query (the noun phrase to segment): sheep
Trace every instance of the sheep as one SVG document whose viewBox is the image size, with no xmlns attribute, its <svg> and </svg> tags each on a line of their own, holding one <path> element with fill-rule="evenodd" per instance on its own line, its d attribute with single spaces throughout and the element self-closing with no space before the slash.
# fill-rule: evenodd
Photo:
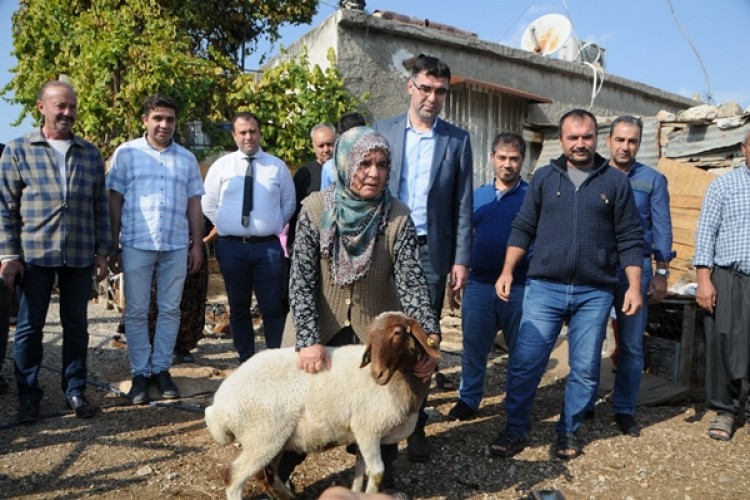
<svg viewBox="0 0 750 500">
<path fill-rule="evenodd" d="M 221 384 L 204 416 L 211 436 L 222 446 L 237 440 L 242 446 L 241 454 L 222 473 L 228 500 L 241 500 L 243 483 L 270 464 L 277 464 L 284 450 L 306 453 L 356 442 L 365 464 L 357 463 L 352 489 L 361 492 L 366 468 L 368 493 L 377 491 L 384 472 L 380 443 L 395 443 L 409 436 L 415 426 L 419 407 L 430 385 L 413 375 L 413 368 L 424 355 L 438 359 L 440 354 L 416 320 L 399 311 L 379 314 L 368 326 L 369 345 L 353 345 L 327 349 L 331 359 L 331 369 L 310 375 L 296 366 L 297 354 L 293 348 L 265 350 L 244 363 Z M 293 493 L 282 483 L 274 468 L 272 485 L 265 479 L 264 486 L 274 498 L 294 498 Z"/>
</svg>

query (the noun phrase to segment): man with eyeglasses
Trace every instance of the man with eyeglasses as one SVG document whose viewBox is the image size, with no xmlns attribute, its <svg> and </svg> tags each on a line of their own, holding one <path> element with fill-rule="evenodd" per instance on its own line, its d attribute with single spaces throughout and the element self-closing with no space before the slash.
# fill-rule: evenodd
<svg viewBox="0 0 750 500">
<path fill-rule="evenodd" d="M 392 164 L 389 185 L 390 191 L 409 207 L 417 230 L 421 262 L 429 286 L 431 304 L 439 319 L 442 308 L 447 275 L 453 296 L 460 300 L 460 292 L 466 285 L 471 252 L 471 224 L 473 204 L 473 163 L 470 137 L 467 131 L 438 118 L 448 94 L 451 75 L 449 66 L 434 56 L 418 55 L 407 83 L 409 106 L 406 113 L 377 122 L 374 127 L 385 135 L 392 147 Z M 407 457 L 413 461 L 427 461 L 430 456 L 430 449 L 424 432 L 427 416 L 422 407 L 415 430 L 408 440 Z"/>
</svg>

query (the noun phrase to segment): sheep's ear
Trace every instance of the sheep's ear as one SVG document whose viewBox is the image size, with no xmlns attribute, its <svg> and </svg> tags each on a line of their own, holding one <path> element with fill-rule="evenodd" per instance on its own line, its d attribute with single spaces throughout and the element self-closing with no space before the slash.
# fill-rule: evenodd
<svg viewBox="0 0 750 500">
<path fill-rule="evenodd" d="M 408 331 L 419 343 L 424 349 L 429 356 L 435 359 L 440 359 L 440 354 L 439 349 L 436 348 L 418 322 L 412 318 L 407 318 L 408 327 Z"/>
<path fill-rule="evenodd" d="M 372 359 L 371 352 L 371 348 L 369 344 L 368 344 L 363 354 L 360 366 L 361 369 L 371 363 Z"/>
</svg>

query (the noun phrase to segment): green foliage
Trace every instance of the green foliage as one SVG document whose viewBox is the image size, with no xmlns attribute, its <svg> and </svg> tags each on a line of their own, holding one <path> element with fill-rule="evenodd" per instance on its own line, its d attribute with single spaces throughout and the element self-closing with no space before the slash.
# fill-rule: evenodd
<svg viewBox="0 0 750 500">
<path fill-rule="evenodd" d="M 259 37 L 277 38 L 280 24 L 309 22 L 317 7 L 317 0 L 49 0 L 42 1 L 21 0 L 20 8 L 13 16 L 14 54 L 18 60 L 13 79 L 1 90 L 6 99 L 23 107 L 15 125 L 29 114 L 36 116 L 35 104 L 39 90 L 45 82 L 65 74 L 77 91 L 79 103 L 76 131 L 96 144 L 108 156 L 118 144 L 141 134 L 140 106 L 148 95 L 159 91 L 171 96 L 180 103 L 180 130 L 185 138 L 186 123 L 201 120 L 212 135 L 227 140 L 227 132 L 219 132 L 209 124 L 229 120 L 236 110 L 251 109 L 262 118 L 265 148 L 294 165 L 310 153 L 309 130 L 318 121 L 335 121 L 343 110 L 356 109 L 358 101 L 347 94 L 337 69 L 309 68 L 307 55 L 288 60 L 270 71 L 256 84 L 253 75 L 241 71 L 242 58 Z"/>
<path fill-rule="evenodd" d="M 307 52 L 286 59 L 278 65 L 266 71 L 258 83 L 251 74 L 239 75 L 233 82 L 232 90 L 225 96 L 230 107 L 233 111 L 251 111 L 260 118 L 264 148 L 283 159 L 290 167 L 296 168 L 311 158 L 310 131 L 314 125 L 324 122 L 336 123 L 340 115 L 347 111 L 357 110 L 362 102 L 348 93 L 340 72 L 335 65 L 334 49 L 329 49 L 328 56 L 330 67 L 324 71 L 318 66 L 310 68 Z"/>
</svg>

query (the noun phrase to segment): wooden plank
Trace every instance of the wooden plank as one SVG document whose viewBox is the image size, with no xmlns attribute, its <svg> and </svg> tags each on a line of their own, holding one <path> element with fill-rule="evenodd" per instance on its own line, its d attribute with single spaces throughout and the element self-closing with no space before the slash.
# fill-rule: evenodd
<svg viewBox="0 0 750 500">
<path fill-rule="evenodd" d="M 685 194 L 672 194 L 670 188 L 670 206 L 673 209 L 678 208 L 700 210 L 704 197 L 699 195 Z"/>
</svg>

